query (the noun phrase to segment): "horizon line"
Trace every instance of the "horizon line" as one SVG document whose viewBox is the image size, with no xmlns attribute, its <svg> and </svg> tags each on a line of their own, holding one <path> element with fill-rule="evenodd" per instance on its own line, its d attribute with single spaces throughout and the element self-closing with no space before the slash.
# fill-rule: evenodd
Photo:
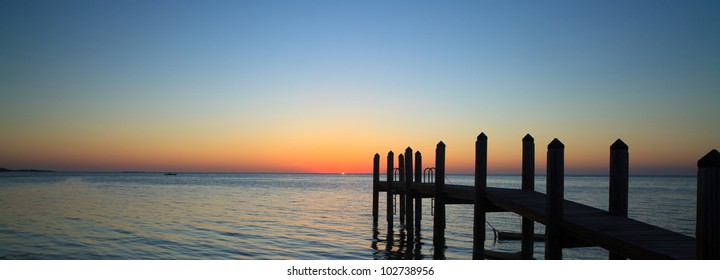
<svg viewBox="0 0 720 280">
<path fill-rule="evenodd" d="M 373 173 L 328 172 L 257 172 L 235 171 L 151 171 L 133 170 L 111 171 L 78 171 L 56 170 L 24 169 L 18 169 L 16 170 L 8 169 L 0 173 L 12 172 L 33 173 L 124 173 L 128 174 L 157 173 L 166 173 L 170 172 L 180 174 L 182 173 L 189 174 L 265 174 L 270 175 L 275 174 L 279 175 L 283 174 L 292 175 L 373 175 Z M 696 177 L 696 174 L 662 174 L 642 173 L 640 174 L 629 174 L 629 176 L 647 177 L 651 176 L 656 177 Z M 600 177 L 609 176 L 609 174 L 575 173 L 566 173 L 565 176 L 594 177 Z M 488 173 L 488 176 L 522 176 L 522 173 Z M 460 175 L 467 176 L 474 175 L 474 173 L 448 173 L 445 175 Z M 535 176 L 546 176 L 546 174 L 542 174 L 536 173 Z M 386 177 L 387 173 L 380 173 L 382 175 Z"/>
</svg>

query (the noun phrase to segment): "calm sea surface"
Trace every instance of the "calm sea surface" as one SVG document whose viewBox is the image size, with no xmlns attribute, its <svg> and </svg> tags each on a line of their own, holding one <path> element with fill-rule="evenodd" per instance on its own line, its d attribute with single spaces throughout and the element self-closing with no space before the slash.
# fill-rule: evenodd
<svg viewBox="0 0 720 280">
<path fill-rule="evenodd" d="M 381 210 L 379 235 L 373 231 L 371 213 L 372 175 L 248 174 L 198 174 L 182 173 L 175 176 L 165 176 L 161 173 L 20 173 L 0 173 L 0 259 L 391 259 L 404 257 L 399 235 L 394 233 L 393 242 L 387 243 L 384 212 Z M 630 177 L 629 217 L 694 237 L 696 181 L 694 177 Z M 447 209 L 447 259 L 470 259 L 472 254 L 472 205 L 449 205 Z M 568 176 L 565 180 L 565 198 L 607 210 L 607 177 Z M 429 198 L 423 202 L 423 214 L 421 242 L 418 258 L 432 259 L 432 221 Z M 498 230 L 519 231 L 520 217 L 509 213 L 490 213 L 487 221 Z M 606 259 L 607 251 L 598 248 L 564 249 L 564 259 Z M 504 251 L 517 251 L 520 247 L 519 241 L 495 241 L 489 226 L 485 248 Z M 489 176 L 488 185 L 493 187 L 519 188 L 520 176 Z M 472 175 L 447 175 L 451 183 L 473 185 Z M 540 175 L 536 179 L 536 190 L 544 192 L 546 179 Z M 543 258 L 543 242 L 535 242 L 535 258 Z M 543 226 L 536 223 L 536 232 L 544 232 Z M 380 209 L 385 209 L 384 200 L 381 196 Z"/>
</svg>

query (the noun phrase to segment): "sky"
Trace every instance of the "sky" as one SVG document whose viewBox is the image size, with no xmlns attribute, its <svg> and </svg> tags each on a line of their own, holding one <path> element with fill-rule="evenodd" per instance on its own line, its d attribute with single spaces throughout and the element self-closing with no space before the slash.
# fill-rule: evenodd
<svg viewBox="0 0 720 280">
<path fill-rule="evenodd" d="M 521 140 L 528 132 L 536 139 L 536 172 L 545 173 L 546 147 L 556 137 L 565 144 L 565 174 L 608 174 L 609 146 L 618 138 L 629 145 L 631 174 L 695 175 L 697 160 L 720 145 L 720 2 L 716 1 L 278 1 L 26 1 L 0 1 L 0 168 L 82 171 L 276 172 L 369 173 L 375 152 L 384 158 L 391 149 L 397 155 L 408 147 L 422 152 L 425 166 L 434 165 L 435 145 L 442 140 L 447 146 L 448 173 L 473 173 L 475 138 L 483 131 L 488 137 L 489 173 L 520 173 Z"/>
</svg>

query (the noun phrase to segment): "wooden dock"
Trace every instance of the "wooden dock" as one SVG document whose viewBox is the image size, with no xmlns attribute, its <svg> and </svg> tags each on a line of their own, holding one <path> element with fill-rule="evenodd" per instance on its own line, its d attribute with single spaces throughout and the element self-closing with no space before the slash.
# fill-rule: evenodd
<svg viewBox="0 0 720 280">
<path fill-rule="evenodd" d="M 430 183 L 422 183 L 422 163 L 422 155 L 416 151 L 414 169 L 412 149 L 408 148 L 399 158 L 399 167 L 394 169 L 394 154 L 390 152 L 387 159 L 387 181 L 380 181 L 379 154 L 374 156 L 373 197 L 373 224 L 377 229 L 379 192 L 387 192 L 387 210 L 388 234 L 392 235 L 393 211 L 393 200 L 396 194 L 400 202 L 400 219 L 408 245 L 413 247 L 415 233 L 420 233 L 420 207 L 423 198 L 435 198 L 435 205 L 433 214 L 433 259 L 444 259 L 445 204 L 474 204 L 473 259 L 484 259 L 485 223 L 485 214 L 489 212 L 512 212 L 523 216 L 521 259 L 532 259 L 535 221 L 546 225 L 545 242 L 545 259 L 562 259 L 562 249 L 577 247 L 601 247 L 609 250 L 609 259 L 720 259 L 720 154 L 715 149 L 698 161 L 698 194 L 696 238 L 690 237 L 632 219 L 627 217 L 628 201 L 628 146 L 619 139 L 610 148 L 610 190 L 608 211 L 569 201 L 564 199 L 564 146 L 557 138 L 548 145 L 547 184 L 546 194 L 534 191 L 534 140 L 529 134 L 523 140 L 523 158 L 522 185 L 517 189 L 487 187 L 487 136 L 480 134 L 476 143 L 475 186 L 445 184 L 445 145 L 441 141 L 436 147 L 436 165 L 431 169 L 434 181 Z M 399 172 L 399 180 L 394 180 L 395 171 Z"/>
</svg>

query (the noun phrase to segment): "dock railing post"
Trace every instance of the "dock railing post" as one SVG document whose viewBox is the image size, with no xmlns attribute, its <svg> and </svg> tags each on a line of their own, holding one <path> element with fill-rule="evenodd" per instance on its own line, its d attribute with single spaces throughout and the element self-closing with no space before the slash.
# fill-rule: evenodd
<svg viewBox="0 0 720 280">
<path fill-rule="evenodd" d="M 420 195 L 416 195 L 415 200 L 415 219 L 414 223 L 415 227 L 415 231 L 419 233 L 421 231 L 422 209 L 422 198 Z M 422 157 L 420 151 L 415 151 L 415 178 L 414 183 L 422 183 Z"/>
<path fill-rule="evenodd" d="M 399 179 L 400 183 L 405 185 L 405 191 L 398 191 L 399 209 L 399 217 L 402 230 L 405 228 L 405 213 L 406 209 L 405 208 L 406 200 L 407 186 L 405 178 L 405 161 L 404 156 L 401 152 L 398 157 L 399 173 Z"/>
<path fill-rule="evenodd" d="M 435 180 L 435 202 L 433 228 L 433 242 L 434 252 L 433 259 L 444 259 L 445 243 L 445 239 L 444 235 L 445 229 L 445 203 L 443 191 L 444 190 L 445 172 L 445 145 L 441 140 L 436 147 L 436 167 Z"/>
<path fill-rule="evenodd" d="M 608 207 L 610 215 L 627 218 L 628 216 L 628 195 L 629 173 L 629 158 L 628 147 L 622 140 L 618 139 L 610 147 L 610 154 L 609 189 L 609 207 Z M 609 260 L 627 259 L 623 256 L 611 251 L 609 254 Z"/>
<path fill-rule="evenodd" d="M 522 140 L 522 173 L 521 190 L 530 192 L 534 191 L 535 181 L 535 151 L 534 138 L 528 133 Z M 534 245 L 534 221 L 526 217 L 522 217 L 521 255 L 521 259 L 528 260 L 533 259 Z"/>
<path fill-rule="evenodd" d="M 476 260 L 485 259 L 484 253 L 486 213 L 485 209 L 484 196 L 487 183 L 487 144 L 488 138 L 483 132 L 476 138 L 475 149 L 475 188 L 474 207 L 473 230 L 473 259 Z"/>
<path fill-rule="evenodd" d="M 378 187 L 379 189 L 380 165 L 380 155 L 376 153 L 373 159 L 373 197 L 372 206 L 373 224 L 373 228 L 376 229 L 378 225 L 379 207 L 379 192 Z"/>
<path fill-rule="evenodd" d="M 717 150 L 713 150 L 698 161 L 697 188 L 696 250 L 697 259 L 720 259 L 720 154 Z"/>
<path fill-rule="evenodd" d="M 414 192 L 412 188 L 413 182 L 413 155 L 412 150 L 409 146 L 405 152 L 405 181 L 406 185 L 405 206 L 406 207 L 405 212 L 406 216 L 405 220 L 406 224 L 405 228 L 406 230 L 408 245 L 408 252 L 411 253 L 413 252 L 414 244 L 414 217 L 413 208 Z"/>
<path fill-rule="evenodd" d="M 387 209 L 386 214 L 388 226 L 388 234 L 391 234 L 393 231 L 393 192 L 394 168 L 394 152 L 390 151 L 387 157 L 387 202 L 386 206 Z"/>
<path fill-rule="evenodd" d="M 547 214 L 546 235 L 545 260 L 557 260 L 562 259 L 562 241 L 561 220 L 564 214 L 564 145 L 556 138 L 548 145 L 547 160 L 547 201 L 546 208 Z"/>
</svg>

